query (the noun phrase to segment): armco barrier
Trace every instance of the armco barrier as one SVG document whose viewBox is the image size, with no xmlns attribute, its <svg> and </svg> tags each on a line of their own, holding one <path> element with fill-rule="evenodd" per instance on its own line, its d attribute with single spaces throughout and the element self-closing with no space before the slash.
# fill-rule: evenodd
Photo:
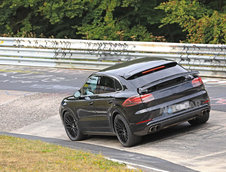
<svg viewBox="0 0 226 172">
<path fill-rule="evenodd" d="M 51 67 L 60 67 L 90 69 L 102 69 L 117 63 L 142 57 L 153 57 L 170 59 L 176 61 L 188 69 L 200 71 L 201 75 L 215 77 L 222 77 L 226 78 L 226 45 L 206 44 L 193 44 L 171 43 L 147 42 L 121 41 L 107 41 L 85 40 L 57 39 L 27 38 L 12 38 L 0 37 L 0 64 L 17 65 L 42 66 Z"/>
</svg>

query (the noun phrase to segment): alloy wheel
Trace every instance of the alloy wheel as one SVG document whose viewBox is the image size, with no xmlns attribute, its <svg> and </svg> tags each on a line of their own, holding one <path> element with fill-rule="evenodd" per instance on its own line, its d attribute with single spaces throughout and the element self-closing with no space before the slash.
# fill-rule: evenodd
<svg viewBox="0 0 226 172">
<path fill-rule="evenodd" d="M 128 132 L 124 123 L 122 122 L 124 121 L 118 120 L 116 122 L 115 128 L 118 135 L 120 139 L 123 143 L 126 143 L 128 139 Z"/>
<path fill-rule="evenodd" d="M 78 133 L 78 128 L 77 123 L 73 116 L 69 113 L 66 113 L 64 117 L 64 121 L 65 127 L 69 135 L 70 135 L 71 139 L 75 139 L 77 137 Z"/>
</svg>

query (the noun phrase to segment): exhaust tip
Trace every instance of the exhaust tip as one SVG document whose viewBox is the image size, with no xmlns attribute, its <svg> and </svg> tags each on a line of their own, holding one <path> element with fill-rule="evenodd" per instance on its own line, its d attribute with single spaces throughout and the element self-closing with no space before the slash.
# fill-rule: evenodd
<svg viewBox="0 0 226 172">
<path fill-rule="evenodd" d="M 159 131 L 160 130 L 160 126 L 158 126 L 160 125 L 156 126 L 156 131 Z"/>
<path fill-rule="evenodd" d="M 149 132 L 152 132 L 150 133 L 155 132 L 155 127 L 151 127 L 149 130 Z"/>
<path fill-rule="evenodd" d="M 149 130 L 150 133 L 152 133 L 156 132 L 160 130 L 160 126 L 158 125 L 151 127 Z"/>
<path fill-rule="evenodd" d="M 210 110 L 203 110 L 202 113 L 204 115 L 210 112 L 208 111 Z"/>
</svg>

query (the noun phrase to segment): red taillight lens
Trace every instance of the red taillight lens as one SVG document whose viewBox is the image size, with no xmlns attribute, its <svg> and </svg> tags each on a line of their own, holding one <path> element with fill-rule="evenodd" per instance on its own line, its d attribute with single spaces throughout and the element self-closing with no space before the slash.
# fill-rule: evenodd
<svg viewBox="0 0 226 172">
<path fill-rule="evenodd" d="M 208 100 L 204 101 L 203 104 L 206 104 L 210 102 L 209 98 Z"/>
<path fill-rule="evenodd" d="M 193 87 L 197 87 L 203 84 L 203 82 L 201 78 L 202 77 L 196 77 L 198 78 L 194 78 L 192 81 L 192 83 Z"/>
<path fill-rule="evenodd" d="M 138 104 L 150 102 L 150 101 L 154 100 L 154 98 L 152 94 L 145 94 L 143 95 L 133 96 L 125 100 L 122 105 L 125 107 L 127 107 L 134 106 Z"/>
</svg>

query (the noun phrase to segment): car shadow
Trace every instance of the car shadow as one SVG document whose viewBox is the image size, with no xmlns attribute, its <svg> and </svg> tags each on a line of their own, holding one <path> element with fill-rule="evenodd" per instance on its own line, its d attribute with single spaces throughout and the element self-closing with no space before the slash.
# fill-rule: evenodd
<svg viewBox="0 0 226 172">
<path fill-rule="evenodd" d="M 166 140 L 171 139 L 185 135 L 192 132 L 197 132 L 200 130 L 202 130 L 209 127 L 212 124 L 208 123 L 204 124 L 195 126 L 192 126 L 188 123 L 186 122 L 184 123 L 164 129 L 158 132 L 144 136 L 143 135 L 142 142 L 136 146 L 141 146 L 150 143 L 154 143 L 161 142 Z M 93 135 L 95 136 L 90 136 L 89 135 L 88 140 L 92 142 L 92 141 L 96 142 L 96 141 L 103 144 L 112 143 L 117 143 L 120 145 L 119 141 L 118 141 L 116 136 L 105 136 Z M 134 147 L 136 147 L 135 145 Z"/>
<path fill-rule="evenodd" d="M 210 123 L 206 123 L 201 125 L 197 125 L 193 126 L 186 122 L 184 123 L 164 129 L 158 132 L 144 136 L 142 142 L 138 145 L 140 146 L 144 144 L 150 143 L 161 142 L 161 141 L 170 139 L 182 136 L 192 132 L 197 132 L 204 129 L 210 125 Z"/>
</svg>

